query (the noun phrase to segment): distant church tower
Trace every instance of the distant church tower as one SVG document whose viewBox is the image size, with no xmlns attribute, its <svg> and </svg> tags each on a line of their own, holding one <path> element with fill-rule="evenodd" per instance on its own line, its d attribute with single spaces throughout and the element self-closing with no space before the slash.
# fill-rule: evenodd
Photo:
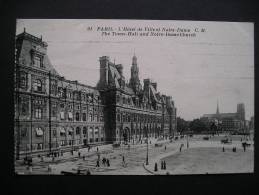
<svg viewBox="0 0 259 195">
<path fill-rule="evenodd" d="M 217 107 L 216 114 L 219 115 L 219 110 L 218 99 L 217 101 Z"/>
<path fill-rule="evenodd" d="M 245 121 L 245 107 L 244 103 L 240 103 L 238 104 L 237 105 L 237 116 L 239 120 Z"/>
<path fill-rule="evenodd" d="M 139 69 L 137 65 L 137 57 L 135 56 L 135 52 L 134 55 L 132 59 L 131 74 L 130 83 L 129 83 L 131 87 L 132 87 L 135 92 L 139 92 L 141 88 L 141 86 L 139 78 Z"/>
</svg>

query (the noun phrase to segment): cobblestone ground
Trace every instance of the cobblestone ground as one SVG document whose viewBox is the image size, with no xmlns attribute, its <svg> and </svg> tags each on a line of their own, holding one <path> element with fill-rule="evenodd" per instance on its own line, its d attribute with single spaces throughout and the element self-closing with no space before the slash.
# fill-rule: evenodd
<svg viewBox="0 0 259 195">
<path fill-rule="evenodd" d="M 73 155 L 66 153 L 61 157 L 56 158 L 54 162 L 52 162 L 51 158 L 44 157 L 44 162 L 40 162 L 40 159 L 37 158 L 33 159 L 33 167 L 31 172 L 23 165 L 22 161 L 15 161 L 15 171 L 19 174 L 59 174 L 63 171 L 67 171 L 76 172 L 79 168 L 84 174 L 86 170 L 90 170 L 92 175 L 147 175 L 154 174 L 150 170 L 154 168 L 154 162 L 164 156 L 167 156 L 174 152 L 178 151 L 181 144 L 186 144 L 186 139 L 179 139 L 170 143 L 168 139 L 164 141 L 163 146 L 159 147 L 155 147 L 153 139 L 151 144 L 148 145 L 149 166 L 143 166 L 143 163 L 145 163 L 147 151 L 147 144 L 130 145 L 130 149 L 126 146 L 117 149 L 113 149 L 111 145 L 98 146 L 101 160 L 104 157 L 110 159 L 110 167 L 105 166 L 100 163 L 100 167 L 96 167 L 96 162 L 98 158 L 96 148 L 92 148 L 90 152 L 85 149 L 80 149 L 81 158 L 79 158 L 77 152 Z M 208 141 L 201 141 L 203 136 L 197 136 L 189 139 L 190 145 L 194 144 L 201 143 L 206 146 L 208 144 Z M 209 142 L 218 142 L 223 136 L 214 136 Z M 123 154 L 125 158 L 125 163 L 126 164 L 122 163 L 122 158 Z M 48 171 L 48 166 L 51 165 L 51 172 Z M 82 157 L 84 154 L 86 157 L 84 161 Z M 237 138 L 238 141 L 241 138 Z"/>
</svg>

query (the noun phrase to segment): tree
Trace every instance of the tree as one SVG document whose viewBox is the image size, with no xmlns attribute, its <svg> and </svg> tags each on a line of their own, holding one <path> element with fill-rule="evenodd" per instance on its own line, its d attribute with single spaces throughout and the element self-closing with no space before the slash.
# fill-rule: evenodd
<svg viewBox="0 0 259 195">
<path fill-rule="evenodd" d="M 179 117 L 177 117 L 177 128 L 178 132 L 182 132 L 181 133 L 188 130 L 189 124 L 188 126 L 188 121 L 186 121 L 183 119 Z"/>
<path fill-rule="evenodd" d="M 190 130 L 195 131 L 193 132 L 199 133 L 203 131 L 208 131 L 208 128 L 204 122 L 203 122 L 199 119 L 194 119 L 194 120 L 190 122 L 189 126 Z"/>
</svg>

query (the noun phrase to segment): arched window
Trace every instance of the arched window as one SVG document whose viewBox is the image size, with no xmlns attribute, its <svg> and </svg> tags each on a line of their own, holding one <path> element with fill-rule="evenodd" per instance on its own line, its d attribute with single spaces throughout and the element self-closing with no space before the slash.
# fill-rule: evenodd
<svg viewBox="0 0 259 195">
<path fill-rule="evenodd" d="M 42 91 L 42 81 L 40 79 L 36 79 L 33 84 L 33 87 L 34 91 Z"/>
<path fill-rule="evenodd" d="M 93 116 L 91 112 L 89 115 L 89 121 L 92 121 L 93 120 Z"/>
<path fill-rule="evenodd" d="M 120 114 L 117 114 L 117 121 L 120 122 Z"/>
<path fill-rule="evenodd" d="M 80 127 L 76 127 L 76 135 L 79 135 L 80 133 Z"/>
<path fill-rule="evenodd" d="M 83 134 L 86 135 L 87 133 L 87 128 L 85 127 L 83 127 Z"/>
<path fill-rule="evenodd" d="M 83 113 L 83 117 L 82 115 L 83 121 L 86 121 L 86 113 Z"/>
<path fill-rule="evenodd" d="M 80 120 L 80 116 L 78 112 L 76 114 L 76 121 L 79 121 Z"/>
</svg>

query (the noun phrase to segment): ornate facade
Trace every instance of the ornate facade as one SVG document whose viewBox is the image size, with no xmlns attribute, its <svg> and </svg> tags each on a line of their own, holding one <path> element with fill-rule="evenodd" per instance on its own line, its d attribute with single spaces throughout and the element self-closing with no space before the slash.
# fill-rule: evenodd
<svg viewBox="0 0 259 195">
<path fill-rule="evenodd" d="M 57 150 L 63 150 L 82 147 L 90 144 L 101 144 L 110 143 L 117 141 L 136 142 L 147 136 L 152 137 L 173 135 L 176 130 L 176 109 L 170 96 L 162 95 L 157 91 L 157 83 L 153 82 L 149 79 L 144 79 L 144 86 L 142 87 L 138 74 L 139 71 L 135 54 L 132 61 L 130 82 L 126 83 L 123 74 L 123 65 L 111 63 L 108 56 L 100 57 L 100 79 L 96 87 L 87 86 L 76 81 L 70 81 L 61 76 L 55 69 L 48 58 L 47 51 L 47 44 L 42 39 L 29 34 L 25 31 L 16 36 L 15 84 L 14 88 L 15 106 L 15 151 L 17 159 L 21 155 L 29 153 L 34 154 L 45 153 Z"/>
</svg>

